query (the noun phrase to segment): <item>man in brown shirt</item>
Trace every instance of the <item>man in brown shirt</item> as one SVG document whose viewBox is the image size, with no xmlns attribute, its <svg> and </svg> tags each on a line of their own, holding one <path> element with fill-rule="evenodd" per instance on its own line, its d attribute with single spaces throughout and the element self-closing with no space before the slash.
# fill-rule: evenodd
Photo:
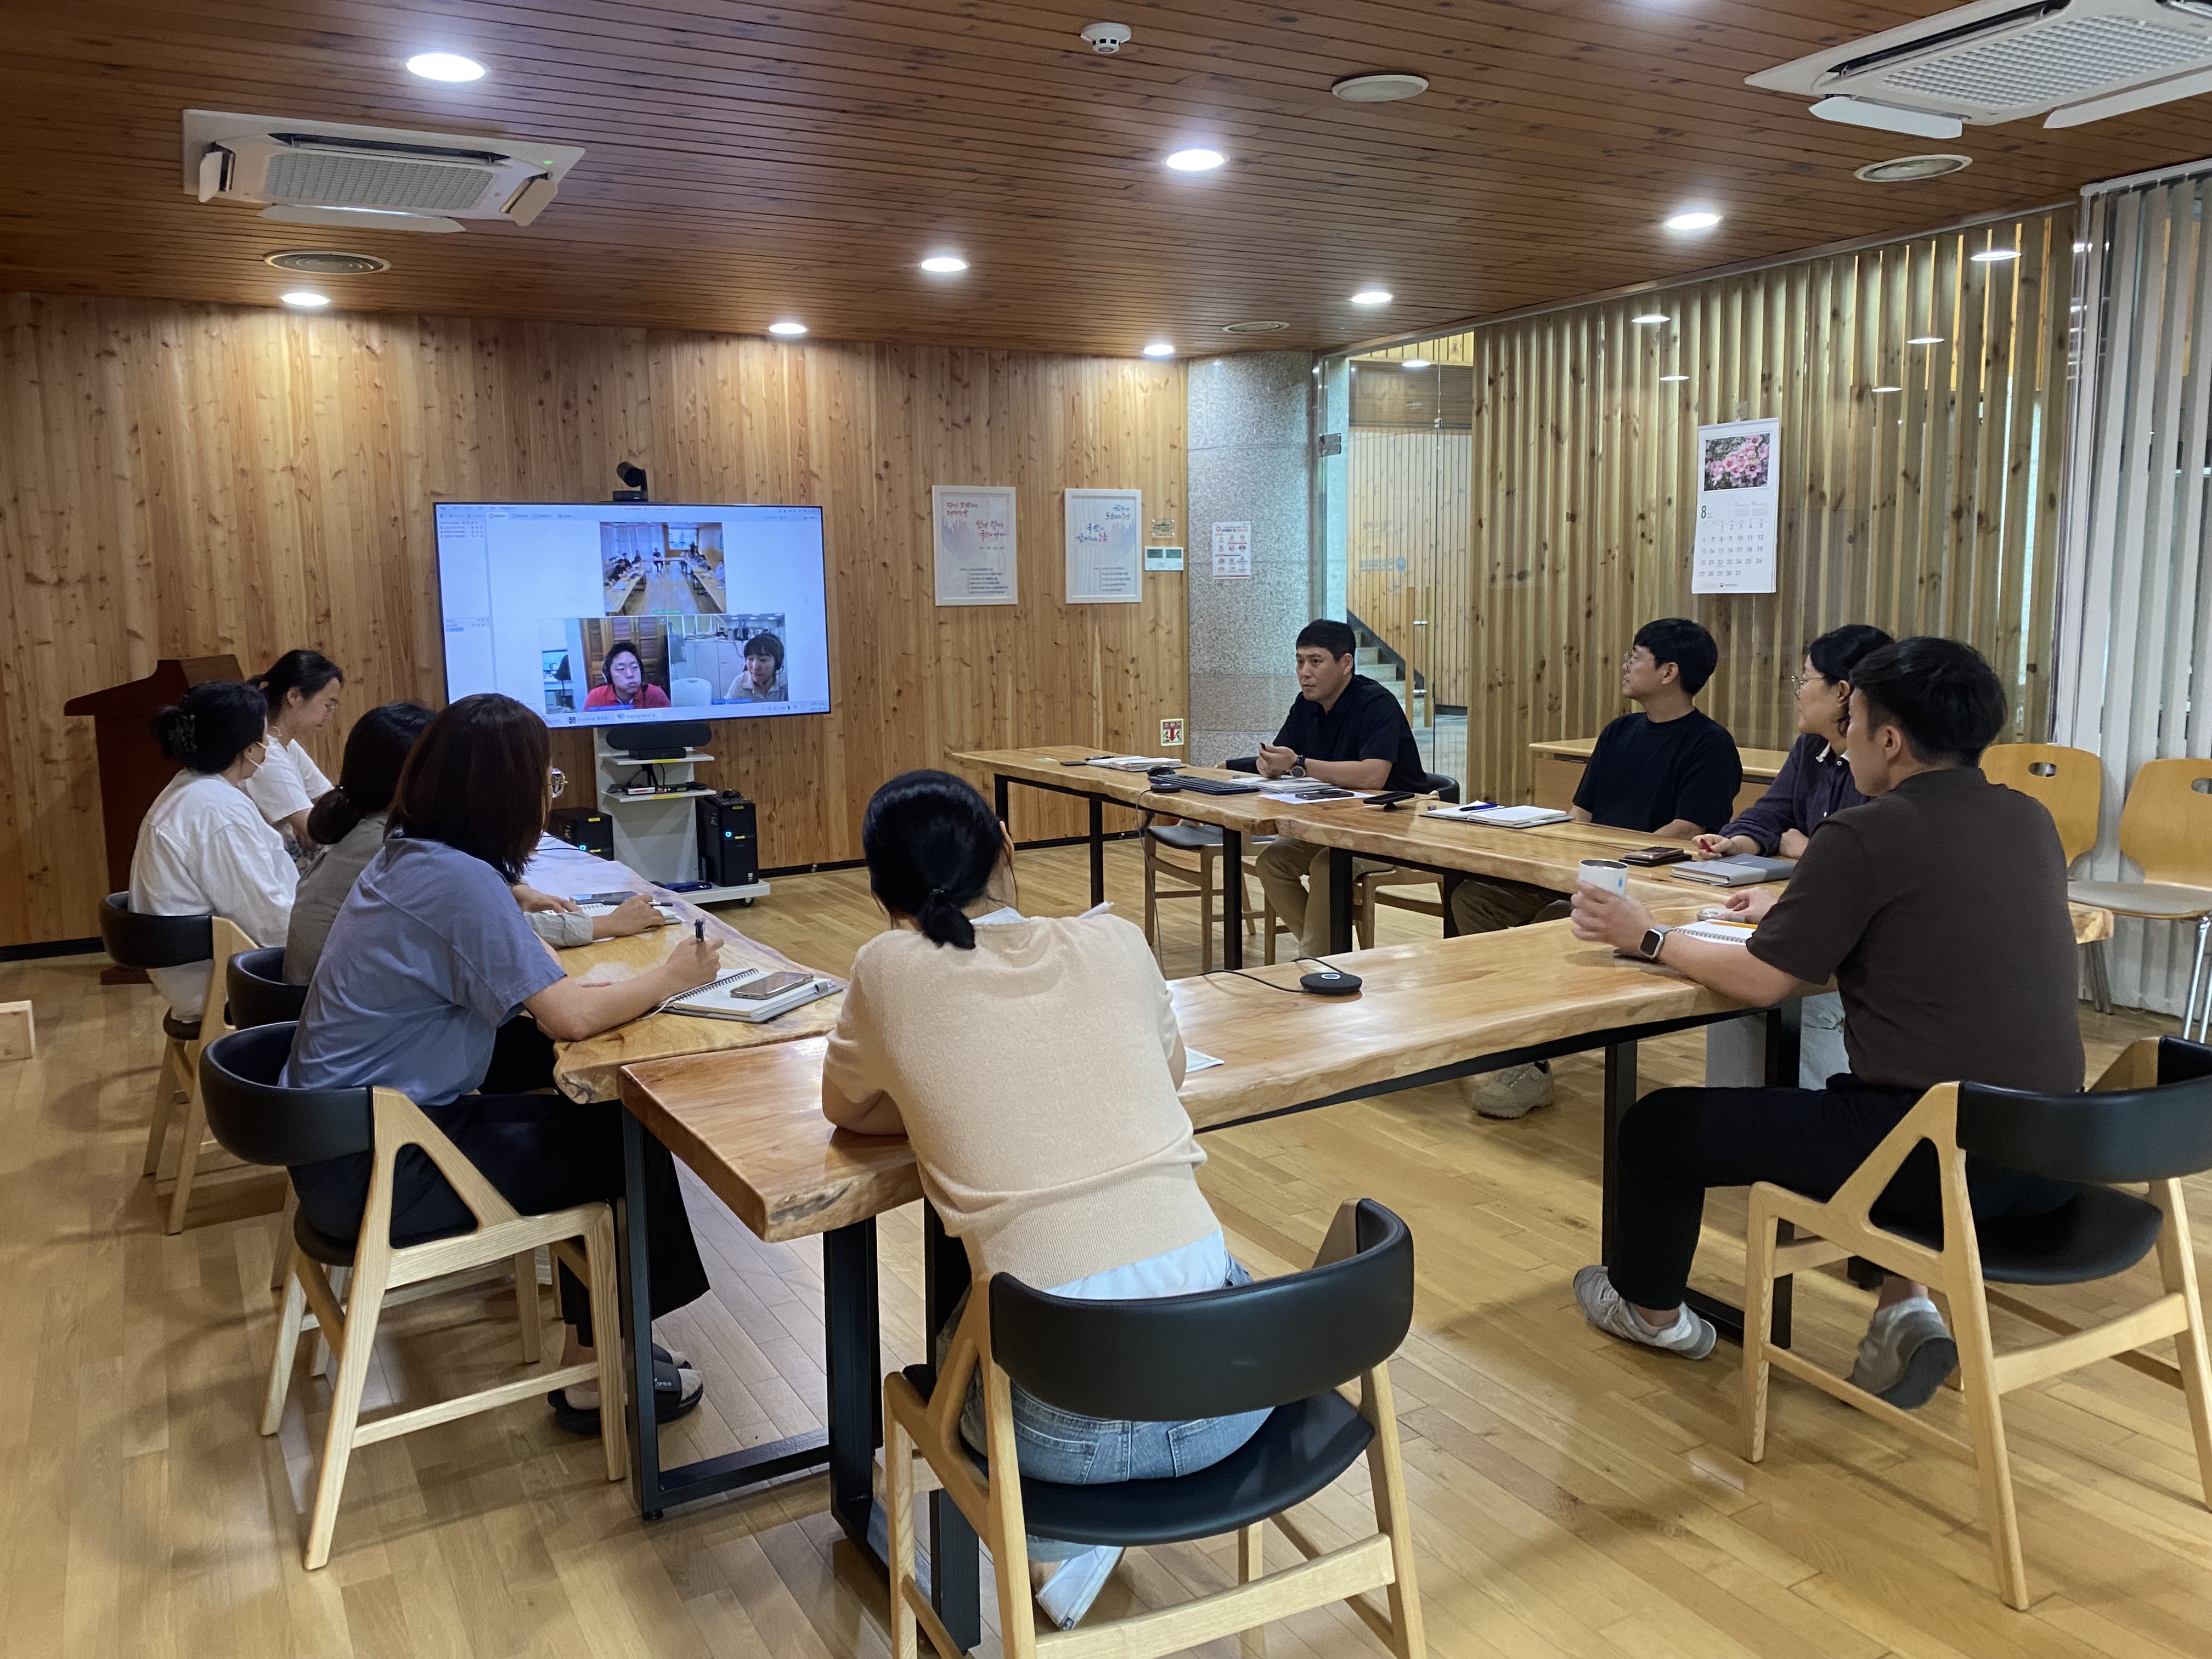
<svg viewBox="0 0 2212 1659">
<path fill-rule="evenodd" d="M 1833 977 L 1845 1008 L 1844 1038 L 1851 1068 L 1818 1089 L 1668 1089 L 1644 1097 L 1621 1122 L 1614 1262 L 1577 1273 L 1577 1297 L 1591 1322 L 1615 1335 L 1700 1358 L 1712 1349 L 1714 1332 L 1682 1302 L 1708 1188 L 1767 1181 L 1823 1199 L 1841 1185 L 1931 1085 L 1960 1079 L 2051 1092 L 2080 1091 L 2085 1066 L 2078 1025 L 2076 952 L 2066 896 L 2066 861 L 2049 813 L 2034 799 L 1986 781 L 1976 763 L 2006 719 L 2004 690 L 1978 653 L 1957 641 L 1917 637 L 1870 653 L 1856 671 L 1846 752 L 1856 787 L 1869 799 L 1819 823 L 1783 895 L 1754 889 L 1729 901 L 1759 925 L 1747 946 L 1700 941 L 1656 926 L 1636 902 L 1584 884 L 1575 897 L 1575 933 L 1650 958 L 1755 1006 L 1808 994 Z M 1851 1380 L 1900 1407 L 1923 1405 L 1955 1363 L 1956 1347 L 1923 1286 L 1891 1276 L 1886 1283 Z M 1968 1159 L 1968 1186 L 1978 1217 L 2039 1215 L 2066 1203 L 2076 1188 Z M 1941 1209 L 1933 1149 L 1922 1145 L 1887 1187 L 1877 1212 L 1937 1220 Z"/>
</svg>

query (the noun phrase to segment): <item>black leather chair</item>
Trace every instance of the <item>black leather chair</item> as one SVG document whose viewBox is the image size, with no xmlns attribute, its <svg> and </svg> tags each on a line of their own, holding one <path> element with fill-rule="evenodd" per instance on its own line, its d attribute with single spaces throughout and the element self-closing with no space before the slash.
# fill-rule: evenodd
<svg viewBox="0 0 2212 1659">
<path fill-rule="evenodd" d="M 1343 1599 L 1402 1656 L 1424 1650 L 1412 1536 L 1387 1363 L 1410 1328 L 1414 1250 L 1406 1224 L 1377 1203 L 1345 1204 L 1312 1269 L 1236 1288 L 1150 1301 L 1094 1302 L 1057 1297 L 1002 1274 L 977 1287 L 933 1384 L 921 1367 L 887 1378 L 885 1462 L 895 1659 L 914 1659 L 917 1621 L 945 1652 L 952 1650 L 914 1578 L 912 1450 L 918 1448 L 989 1548 L 999 1583 L 1001 1641 L 1010 1659 L 1035 1655 L 1025 1534 L 1086 1544 L 1156 1545 L 1238 1533 L 1240 1587 L 1195 1604 L 1145 1614 L 1150 1626 L 1125 1650 L 1158 1655 Z M 1173 1422 L 1266 1409 L 1271 1413 L 1246 1445 L 1210 1468 L 1183 1477 L 1095 1486 L 1063 1486 L 1021 1476 L 1010 1404 L 1012 1384 L 1065 1411 L 1112 1419 Z M 1369 1462 L 1379 1531 L 1334 1552 L 1322 1552 L 1284 1512 L 1329 1486 L 1364 1453 Z M 1263 1577 L 1261 1530 L 1270 1518 L 1304 1556 L 1333 1564 L 1318 1589 Z M 960 1411 L 976 1370 L 981 1369 L 988 1444 L 983 1469 L 960 1442 Z M 1364 1599 L 1373 1588 L 1388 1588 L 1387 1619 Z M 1356 1376 L 1362 1390 L 1356 1409 L 1336 1389 Z M 1018 1494 L 996 1486 L 1010 1471 L 1018 1478 Z M 1243 1624 L 1224 1621 L 1242 1604 Z"/>
<path fill-rule="evenodd" d="M 467 1158 L 404 1093 L 382 1088 L 298 1089 L 280 1083 L 296 1026 L 284 1022 L 240 1030 L 211 1041 L 200 1058 L 207 1121 L 222 1146 L 252 1164 L 298 1166 L 365 1152 L 374 1157 L 368 1204 L 356 1241 L 339 1240 L 318 1230 L 303 1210 L 297 1212 L 260 1432 L 272 1436 L 280 1425 L 300 1335 L 305 1328 L 330 1332 L 339 1359 L 304 1558 L 310 1571 L 326 1564 L 348 1462 L 354 1446 L 489 1410 L 574 1382 L 597 1382 L 603 1400 L 620 1401 L 623 1386 L 621 1342 L 603 1340 L 594 1361 L 544 1371 L 360 1425 L 361 1401 L 381 1309 L 458 1286 L 453 1276 L 470 1267 L 513 1267 L 525 1364 L 536 1364 L 542 1351 L 535 1252 L 549 1245 L 590 1291 L 594 1325 L 611 1333 L 619 1322 L 611 1207 L 597 1200 L 538 1216 L 519 1215 Z M 394 1164 L 408 1146 L 420 1148 L 477 1218 L 475 1231 L 396 1247 L 390 1239 Z M 620 1411 L 602 1412 L 602 1437 L 608 1480 L 623 1479 L 628 1459 Z M 343 1312 L 326 1269 L 351 1269 Z"/>
<path fill-rule="evenodd" d="M 228 962 L 227 976 L 228 1009 L 230 1024 L 238 1029 L 297 1020 L 305 1000 L 307 988 L 288 983 L 283 975 L 284 951 L 282 946 L 261 948 L 238 953 Z"/>
<path fill-rule="evenodd" d="M 1752 1188 L 1745 1305 L 1745 1449 L 1750 1462 L 1764 1456 L 1769 1368 L 1775 1365 L 1978 1467 L 2000 1595 L 2016 1609 L 2029 1605 L 2000 1405 L 2002 1394 L 2172 1336 L 2179 1358 L 2171 1378 L 2186 1394 L 2205 1502 L 2212 1506 L 2212 1374 L 2181 1179 L 2212 1169 L 2212 1048 L 2170 1037 L 2140 1041 L 2124 1052 L 2088 1093 L 2051 1095 L 1971 1084 L 1945 1084 L 1930 1090 L 1832 1199 L 1823 1203 L 1764 1182 Z M 1889 1406 L 1769 1340 L 1772 1279 L 1855 1255 L 1942 1292 L 1949 1304 L 1972 1438 L 1964 1442 Z M 1986 1288 L 1990 1285 L 2060 1285 L 2107 1279 L 2157 1251 L 2163 1294 L 2094 1327 L 2076 1328 Z M 1971 1214 L 1962 1153 L 2027 1175 L 2083 1183 L 2077 1196 L 2045 1216 L 1978 1221 Z M 1935 1147 L 1942 1188 L 1943 1221 L 1937 1226 L 1908 1224 L 1872 1209 L 1901 1164 L 1924 1140 Z M 1994 1301 L 2060 1333 L 2063 1340 L 1998 1354 L 1992 1346 L 1989 1308 Z M 1794 1222 L 1801 1242 L 1778 1244 L 1776 1223 Z M 2147 1198 L 2120 1188 L 2147 1182 Z"/>
</svg>

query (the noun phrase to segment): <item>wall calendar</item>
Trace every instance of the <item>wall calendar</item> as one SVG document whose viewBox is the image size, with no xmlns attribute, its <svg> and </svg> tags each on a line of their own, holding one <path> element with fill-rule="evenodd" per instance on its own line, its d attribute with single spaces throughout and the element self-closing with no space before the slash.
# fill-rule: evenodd
<svg viewBox="0 0 2212 1659">
<path fill-rule="evenodd" d="M 1703 426 L 1698 428 L 1698 473 L 1692 584 L 1692 593 L 1771 593 L 1776 591 L 1778 513 L 1778 421 L 1771 419 Z"/>
</svg>

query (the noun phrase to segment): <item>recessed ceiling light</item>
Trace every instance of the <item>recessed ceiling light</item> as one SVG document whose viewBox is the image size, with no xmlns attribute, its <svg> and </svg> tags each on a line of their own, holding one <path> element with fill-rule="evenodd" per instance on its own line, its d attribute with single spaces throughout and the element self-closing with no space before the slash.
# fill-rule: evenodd
<svg viewBox="0 0 2212 1659">
<path fill-rule="evenodd" d="M 1854 176 L 1863 181 L 1881 183 L 1917 181 L 1944 176 L 1960 171 L 1972 164 L 1971 157 L 1954 154 L 1928 154 L 1905 156 L 1873 163 L 1855 169 Z"/>
<path fill-rule="evenodd" d="M 1402 360 L 1401 366 L 1405 370 L 1421 370 L 1431 366 L 1431 360 L 1419 356 L 1412 356 Z"/>
<path fill-rule="evenodd" d="M 282 302 L 290 307 L 305 310 L 316 310 L 328 306 L 331 302 L 329 296 L 313 290 L 300 289 L 285 292 L 279 296 Z"/>
<path fill-rule="evenodd" d="M 1905 343 L 1911 345 L 1931 345 L 1944 343 L 1945 337 L 1925 335 L 1909 337 Z"/>
<path fill-rule="evenodd" d="M 2021 257 L 2017 249 L 2001 247 L 1991 247 L 1969 256 L 1973 262 L 1984 263 L 1995 263 L 2012 260 Z"/>
<path fill-rule="evenodd" d="M 1690 377 L 1686 374 L 1674 374 L 1663 375 L 1659 378 L 1662 383 L 1675 383 L 1687 381 Z"/>
<path fill-rule="evenodd" d="M 406 68 L 418 77 L 443 82 L 456 83 L 473 82 L 483 77 L 487 73 L 483 65 L 466 57 L 447 52 L 428 52 L 416 55 L 406 60 Z"/>
<path fill-rule="evenodd" d="M 1870 389 L 1875 394 L 1899 393 L 1903 388 L 1899 386 L 1893 385 L 1875 386 Z"/>
<path fill-rule="evenodd" d="M 787 319 L 771 323 L 769 326 L 769 331 L 771 334 L 781 337 L 793 337 L 805 335 L 808 331 L 806 325 L 798 321 Z"/>
<path fill-rule="evenodd" d="M 1389 303 L 1394 297 L 1390 291 L 1379 289 L 1369 289 L 1358 291 L 1350 297 L 1351 303 L 1362 306 L 1377 306 Z"/>
<path fill-rule="evenodd" d="M 1696 232 L 1713 228 L 1723 222 L 1723 215 L 1707 208 L 1691 208 L 1679 211 L 1664 221 L 1665 229 L 1676 232 Z"/>
<path fill-rule="evenodd" d="M 1635 324 L 1640 325 L 1650 325 L 1663 324 L 1669 320 L 1664 313 L 1651 313 L 1636 315 L 1631 320 Z"/>
<path fill-rule="evenodd" d="M 1220 167 L 1226 159 L 1220 152 L 1206 148 L 1192 148 L 1177 150 L 1164 157 L 1164 165 L 1172 169 L 1183 172 L 1203 172 Z"/>
<path fill-rule="evenodd" d="M 952 274 L 963 271 L 969 267 L 965 258 L 947 252 L 930 256 L 919 262 L 921 270 L 933 274 Z"/>
<path fill-rule="evenodd" d="M 1174 356 L 1176 349 L 1171 342 L 1164 340 L 1155 340 L 1146 344 L 1142 349 L 1143 355 L 1148 357 L 1163 358 Z"/>
<path fill-rule="evenodd" d="M 1409 73 L 1384 72 L 1352 76 L 1335 82 L 1330 88 L 1332 94 L 1340 100 L 1356 103 L 1376 103 L 1396 101 L 1416 97 L 1429 89 L 1430 82 L 1423 76 Z"/>
</svg>

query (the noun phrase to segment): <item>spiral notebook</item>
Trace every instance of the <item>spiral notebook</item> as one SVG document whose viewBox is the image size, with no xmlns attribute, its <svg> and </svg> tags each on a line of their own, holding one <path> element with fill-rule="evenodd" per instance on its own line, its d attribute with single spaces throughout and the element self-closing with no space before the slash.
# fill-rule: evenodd
<svg viewBox="0 0 2212 1659">
<path fill-rule="evenodd" d="M 749 968 L 722 975 L 708 983 L 666 1000 L 655 1011 L 759 1024 L 838 991 L 839 982 L 827 976 L 799 973 L 795 982 L 780 988 L 765 996 L 758 993 L 765 981 L 791 978 L 790 971 Z"/>
</svg>

